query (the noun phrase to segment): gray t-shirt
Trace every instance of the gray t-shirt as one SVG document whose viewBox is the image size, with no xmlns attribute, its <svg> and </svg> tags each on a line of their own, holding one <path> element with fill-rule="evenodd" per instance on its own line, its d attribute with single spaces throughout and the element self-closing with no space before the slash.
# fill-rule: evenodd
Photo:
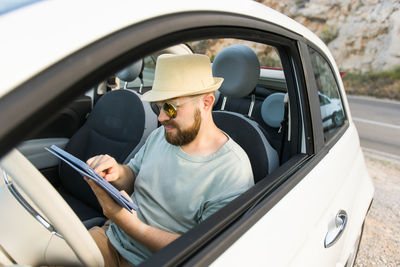
<svg viewBox="0 0 400 267">
<path fill-rule="evenodd" d="M 132 198 L 138 208 L 137 214 L 140 219 L 147 224 L 172 233 L 182 234 L 201 222 L 249 188 L 254 185 L 252 170 L 248 157 L 241 147 L 230 138 L 216 153 L 206 157 L 193 156 L 184 152 L 180 147 L 169 144 L 164 138 L 164 127 L 160 127 L 151 133 L 145 144 L 128 164 L 135 174 L 136 178 Z M 107 232 L 110 241 L 124 258 L 136 265 L 151 256 L 152 252 L 144 246 L 127 235 L 112 222 Z"/>
</svg>

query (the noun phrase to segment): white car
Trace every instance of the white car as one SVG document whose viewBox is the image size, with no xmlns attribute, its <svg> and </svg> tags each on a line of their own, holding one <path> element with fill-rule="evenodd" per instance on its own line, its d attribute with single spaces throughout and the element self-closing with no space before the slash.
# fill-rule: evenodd
<svg viewBox="0 0 400 267">
<path fill-rule="evenodd" d="M 319 93 L 319 97 L 321 108 L 321 114 L 323 122 L 323 125 L 324 129 L 332 127 L 334 128 L 343 124 L 344 120 L 344 115 L 342 111 L 343 109 L 342 104 L 339 97 L 335 98 L 330 98 L 327 96 L 321 93 Z"/>
<path fill-rule="evenodd" d="M 104 221 L 95 199 L 81 178 L 54 158 L 43 147 L 56 144 L 84 160 L 95 153 L 108 153 L 125 162 L 132 157 L 151 131 L 158 126 L 154 107 L 140 101 L 140 94 L 151 88 L 155 58 L 162 53 L 205 53 L 212 58 L 214 75 L 224 77 L 225 81 L 219 92 L 214 114 L 217 124 L 245 149 L 251 161 L 256 183 L 253 187 L 172 243 L 143 262 L 143 266 L 177 265 L 250 266 L 352 266 L 356 256 L 365 218 L 373 198 L 374 188 L 366 169 L 357 131 L 351 117 L 348 104 L 338 69 L 326 45 L 310 31 L 286 16 L 255 2 L 213 1 L 141 1 L 56 1 L 34 1 L 16 8 L 4 6 L 0 16 L 0 170 L 0 265 L 70 265 L 103 266 L 103 259 L 87 229 Z M 342 118 L 325 128 L 323 109 L 319 93 L 336 98 Z"/>
</svg>

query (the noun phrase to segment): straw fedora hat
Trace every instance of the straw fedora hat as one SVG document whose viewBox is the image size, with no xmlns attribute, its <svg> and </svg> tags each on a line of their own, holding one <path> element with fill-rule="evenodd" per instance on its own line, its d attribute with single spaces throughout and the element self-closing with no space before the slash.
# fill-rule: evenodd
<svg viewBox="0 0 400 267">
<path fill-rule="evenodd" d="M 223 81 L 223 78 L 213 77 L 210 59 L 205 55 L 196 54 L 186 55 L 179 55 L 163 54 L 158 57 L 155 70 L 155 79 L 151 90 L 142 95 L 142 101 L 152 102 L 161 101 L 173 98 L 200 94 L 215 91 L 220 87 Z"/>
</svg>

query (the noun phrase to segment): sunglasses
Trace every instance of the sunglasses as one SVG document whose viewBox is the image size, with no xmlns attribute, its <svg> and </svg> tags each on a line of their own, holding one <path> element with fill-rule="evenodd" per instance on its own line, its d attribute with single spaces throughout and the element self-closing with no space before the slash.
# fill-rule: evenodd
<svg viewBox="0 0 400 267">
<path fill-rule="evenodd" d="M 192 97 L 183 101 L 179 102 L 166 101 L 162 102 L 156 102 L 154 103 L 159 115 L 161 109 L 162 109 L 170 119 L 176 118 L 177 114 L 177 109 L 184 104 L 195 100 L 203 96 L 201 95 L 197 95 L 199 96 Z"/>
</svg>

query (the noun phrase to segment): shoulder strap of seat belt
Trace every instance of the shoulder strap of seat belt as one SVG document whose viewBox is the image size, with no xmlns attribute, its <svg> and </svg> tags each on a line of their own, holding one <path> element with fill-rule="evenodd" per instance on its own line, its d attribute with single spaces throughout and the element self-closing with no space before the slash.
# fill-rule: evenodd
<svg viewBox="0 0 400 267">
<path fill-rule="evenodd" d="M 281 144 L 280 149 L 280 154 L 279 152 L 280 158 L 280 163 L 282 164 L 284 148 L 287 134 L 288 126 L 288 113 L 289 106 L 288 108 L 289 103 L 288 102 L 288 98 L 286 94 L 284 101 L 284 114 L 283 119 L 281 123 L 281 128 L 280 126 L 279 132 L 282 132 Z"/>
</svg>

